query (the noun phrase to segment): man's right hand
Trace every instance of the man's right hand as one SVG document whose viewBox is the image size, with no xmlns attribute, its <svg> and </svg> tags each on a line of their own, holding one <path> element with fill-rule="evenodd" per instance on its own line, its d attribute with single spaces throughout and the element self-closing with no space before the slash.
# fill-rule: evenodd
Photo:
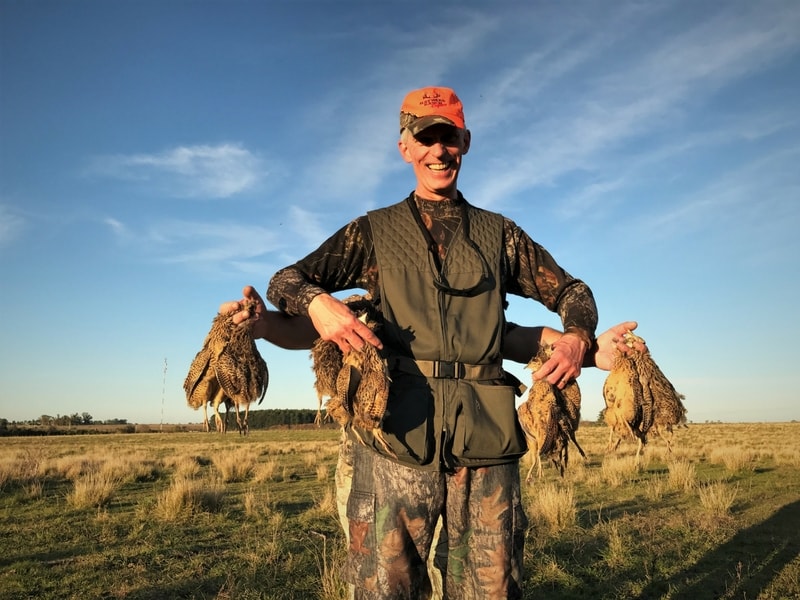
<svg viewBox="0 0 800 600">
<path fill-rule="evenodd" d="M 233 323 L 238 324 L 243 322 L 249 319 L 253 319 L 253 338 L 265 338 L 265 332 L 261 330 L 266 327 L 266 321 L 265 317 L 267 312 L 266 306 L 262 298 L 254 287 L 248 285 L 243 288 L 243 299 L 239 301 L 232 301 L 221 304 L 219 311 L 220 314 L 229 314 L 234 313 L 232 319 Z M 256 305 L 254 311 L 244 309 L 243 304 L 245 300 L 255 301 Z"/>
<path fill-rule="evenodd" d="M 366 342 L 380 349 L 382 344 L 379 338 L 364 323 L 357 319 L 354 313 L 343 303 L 329 294 L 324 293 L 315 297 L 308 306 L 308 313 L 316 330 L 322 339 L 335 342 L 342 352 L 346 354 L 352 349 L 360 350 Z"/>
<path fill-rule="evenodd" d="M 624 334 L 637 328 L 638 324 L 635 320 L 621 323 L 612 327 L 597 337 L 596 341 L 597 349 L 594 356 L 595 366 L 600 369 L 610 371 L 613 367 L 616 356 L 620 353 L 628 354 L 633 350 L 625 344 Z M 648 350 L 645 344 L 638 343 L 635 347 L 639 352 L 647 352 Z"/>
</svg>

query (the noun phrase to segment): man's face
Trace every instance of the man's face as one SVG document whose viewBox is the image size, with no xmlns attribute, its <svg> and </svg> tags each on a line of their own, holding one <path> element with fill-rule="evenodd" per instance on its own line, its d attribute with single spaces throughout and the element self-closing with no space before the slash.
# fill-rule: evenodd
<svg viewBox="0 0 800 600">
<path fill-rule="evenodd" d="M 470 143 L 470 132 L 449 125 L 437 124 L 420 131 L 416 136 L 404 135 L 398 143 L 399 150 L 404 160 L 412 165 L 417 181 L 416 193 L 425 199 L 438 200 L 457 197 L 457 180 L 463 155 L 467 153 Z"/>
</svg>

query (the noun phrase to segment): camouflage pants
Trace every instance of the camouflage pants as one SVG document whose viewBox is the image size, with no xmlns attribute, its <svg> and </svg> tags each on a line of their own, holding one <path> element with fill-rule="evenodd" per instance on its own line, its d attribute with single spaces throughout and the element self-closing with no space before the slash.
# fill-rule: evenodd
<svg viewBox="0 0 800 600">
<path fill-rule="evenodd" d="M 486 598 L 521 598 L 523 535 L 528 524 L 520 500 L 519 463 L 476 468 L 461 468 L 452 473 L 426 472 L 398 464 L 356 443 L 354 450 L 352 487 L 347 501 L 346 516 L 349 532 L 349 551 L 345 574 L 348 581 L 355 586 L 354 598 L 366 600 L 431 598 L 433 590 L 427 564 L 431 557 L 443 574 L 443 591 L 437 596 L 455 600 L 474 600 Z M 435 557 L 431 556 L 437 523 L 441 518 L 442 526 Z M 345 481 L 340 481 L 337 469 L 337 488 L 341 495 Z"/>
<path fill-rule="evenodd" d="M 353 442 L 343 430 L 335 474 L 336 498 L 339 519 L 345 535 L 347 546 L 349 546 L 349 522 L 347 516 L 347 504 L 352 484 L 353 464 Z M 447 541 L 441 539 L 443 520 L 440 515 L 434 532 L 433 545 L 435 552 L 431 552 L 428 559 L 427 568 L 432 590 L 429 600 L 443 600 L 443 572 L 446 567 L 447 557 Z M 353 585 L 348 583 L 348 599 L 353 600 L 355 595 Z"/>
</svg>

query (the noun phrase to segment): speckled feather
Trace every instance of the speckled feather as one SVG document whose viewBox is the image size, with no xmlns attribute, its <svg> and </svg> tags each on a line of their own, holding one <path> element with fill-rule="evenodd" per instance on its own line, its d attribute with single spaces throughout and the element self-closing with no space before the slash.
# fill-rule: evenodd
<svg viewBox="0 0 800 600">
<path fill-rule="evenodd" d="M 628 354 L 618 353 L 611 370 L 604 383 L 603 392 L 606 405 L 605 420 L 610 428 L 609 449 L 615 449 L 622 438 L 633 437 L 639 441 L 637 454 L 646 443 L 648 434 L 652 430 L 656 430 L 662 437 L 672 432 L 672 427 L 685 422 L 686 410 L 682 402 L 683 396 L 678 393 L 655 362 L 648 350 L 643 352 L 636 347 L 637 343 L 645 344 L 643 339 L 628 331 L 624 336 L 625 342 L 632 349 Z M 671 450 L 671 441 L 666 437 L 669 449 Z"/>
<path fill-rule="evenodd" d="M 581 398 L 580 389 L 576 381 L 572 380 L 561 390 L 544 380 L 533 380 L 526 401 L 518 407 L 518 419 L 535 455 L 533 463 L 525 479 L 529 481 L 536 467 L 539 476 L 543 475 L 541 458 L 550 458 L 562 475 L 568 463 L 568 451 L 569 441 L 573 442 L 581 455 L 585 458 L 585 454 L 576 439 L 575 432 L 579 427 Z M 553 350 L 549 346 L 542 349 L 526 366 L 535 373 L 549 359 Z"/>
<path fill-rule="evenodd" d="M 325 395 L 329 396 L 326 406 L 326 414 L 343 426 L 351 425 L 354 435 L 363 442 L 362 432 L 368 431 L 387 452 L 393 454 L 382 432 L 381 425 L 388 400 L 390 379 L 386 363 L 374 346 L 367 344 L 360 350 L 353 349 L 344 356 L 334 343 L 319 340 L 312 348 L 311 355 L 316 376 L 315 386 L 320 402 Z M 376 330 L 380 323 L 380 316 L 369 298 L 356 295 L 343 301 L 371 329 Z"/>
<path fill-rule="evenodd" d="M 202 407 L 207 403 L 222 403 L 226 398 L 235 404 L 238 412 L 238 406 L 248 407 L 251 402 L 261 402 L 265 396 L 269 381 L 268 366 L 259 353 L 251 332 L 251 322 L 247 321 L 237 325 L 232 322 L 232 315 L 218 314 L 212 322 L 211 328 L 204 341 L 202 349 L 197 353 L 191 365 L 183 385 L 188 405 L 195 409 Z M 251 303 L 247 308 L 252 310 L 255 303 Z"/>
</svg>

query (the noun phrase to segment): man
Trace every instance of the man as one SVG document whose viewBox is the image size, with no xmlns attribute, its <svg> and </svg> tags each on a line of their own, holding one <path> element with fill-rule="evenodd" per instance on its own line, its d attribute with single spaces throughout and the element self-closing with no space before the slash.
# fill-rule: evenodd
<svg viewBox="0 0 800 600">
<path fill-rule="evenodd" d="M 355 598 L 425 598 L 431 593 L 426 567 L 437 520 L 442 516 L 448 546 L 445 588 L 447 598 L 521 598 L 523 543 L 527 521 L 520 501 L 519 458 L 528 450 L 516 419 L 514 389 L 502 368 L 506 297 L 508 293 L 534 299 L 561 316 L 564 332 L 553 345 L 553 356 L 535 375 L 561 387 L 579 374 L 587 350 L 593 345 L 598 313 L 589 287 L 563 270 L 548 253 L 508 218 L 471 206 L 457 189 L 458 174 L 471 142 L 460 101 L 451 88 L 431 87 L 409 92 L 401 106 L 399 152 L 415 173 L 416 189 L 406 200 L 351 221 L 304 259 L 272 276 L 267 295 L 271 302 L 288 315 L 308 315 L 321 338 L 335 342 L 344 353 L 370 343 L 380 349 L 388 363 L 392 381 L 382 429 L 389 451 L 367 431 L 358 432 L 366 444 L 354 444 L 352 488 L 347 506 L 351 540 L 345 578 L 355 586 Z M 331 293 L 355 288 L 368 290 L 383 318 L 378 335 L 361 322 Z"/>
<path fill-rule="evenodd" d="M 308 317 L 291 317 L 286 314 L 266 309 L 263 299 L 251 285 L 243 288 L 243 300 L 223 303 L 218 312 L 222 314 L 238 313 L 233 316 L 234 322 L 239 323 L 252 318 L 254 337 L 263 339 L 281 348 L 293 350 L 309 350 L 319 335 Z M 564 334 L 551 328 L 542 326 L 534 327 L 520 326 L 509 322 L 504 337 L 504 359 L 525 364 L 545 345 L 552 345 Z M 623 334 L 636 329 L 639 325 L 634 321 L 620 323 L 597 336 L 594 346 L 586 355 L 583 366 L 592 366 L 608 371 L 612 368 L 616 356 L 619 352 L 630 353 L 630 349 L 623 340 Z M 344 434 L 340 445 L 335 477 L 337 507 L 341 524 L 347 541 L 349 544 L 349 524 L 346 509 L 351 487 L 353 468 L 353 442 Z M 442 576 L 437 565 L 446 564 L 447 548 L 440 538 L 441 517 L 432 542 L 436 552 L 431 551 L 428 561 L 428 572 L 432 587 L 431 600 L 443 600 Z M 255 301 L 257 306 L 255 313 L 241 310 L 245 300 Z M 646 351 L 646 346 L 640 343 L 636 348 L 642 352 Z"/>
</svg>

